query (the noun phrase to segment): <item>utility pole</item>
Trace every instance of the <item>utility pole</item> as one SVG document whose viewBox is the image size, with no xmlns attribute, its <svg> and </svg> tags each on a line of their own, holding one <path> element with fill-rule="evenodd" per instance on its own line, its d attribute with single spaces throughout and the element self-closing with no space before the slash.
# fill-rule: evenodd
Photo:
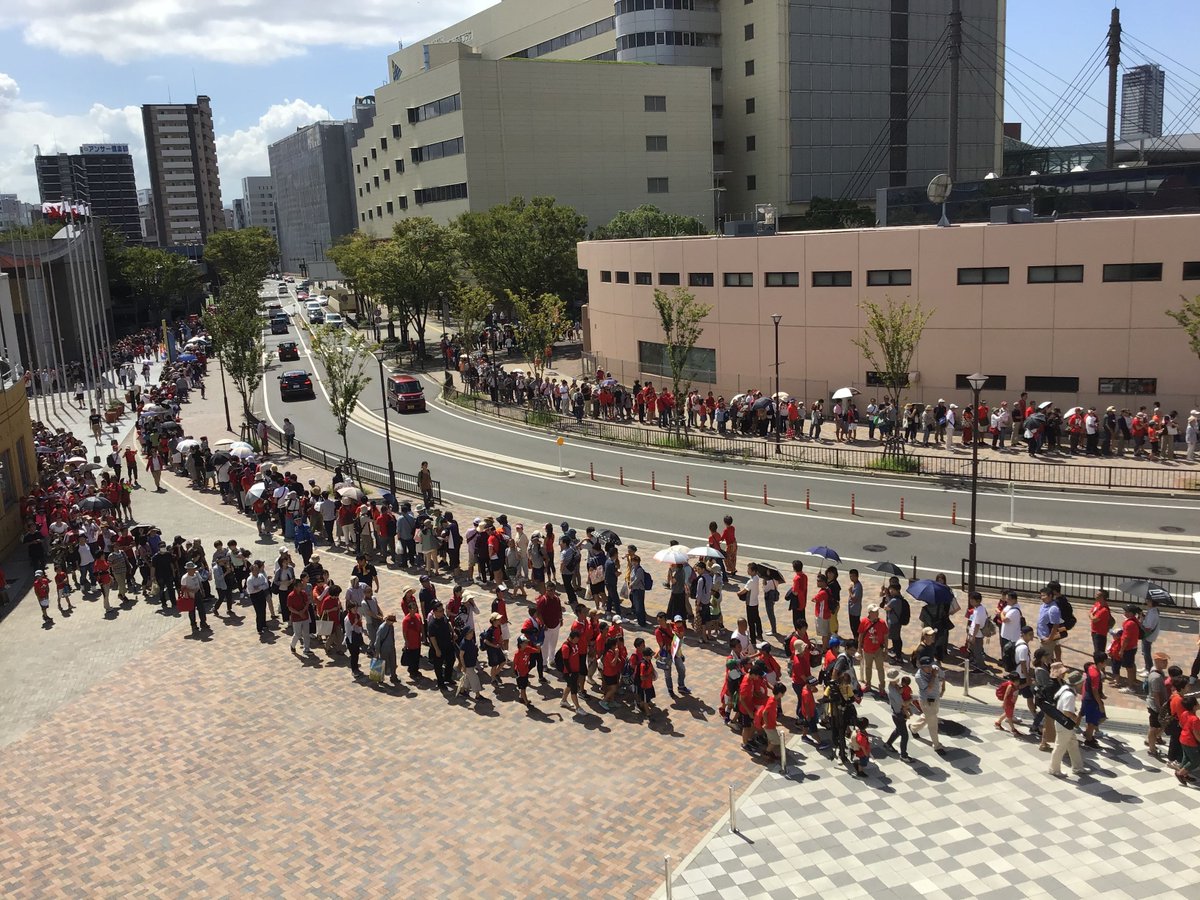
<svg viewBox="0 0 1200 900">
<path fill-rule="evenodd" d="M 1121 27 L 1119 9 L 1114 6 L 1111 15 L 1110 28 L 1108 34 L 1108 67 L 1109 71 L 1106 134 L 1106 168 L 1111 169 L 1115 167 L 1115 144 L 1116 122 L 1117 82 L 1121 49 Z"/>
<path fill-rule="evenodd" d="M 949 53 L 950 67 L 948 139 L 947 158 L 947 173 L 953 182 L 957 182 L 957 164 L 959 137 L 959 103 L 960 81 L 960 63 L 962 52 L 962 23 L 961 0 L 952 0 L 949 22 Z"/>
</svg>

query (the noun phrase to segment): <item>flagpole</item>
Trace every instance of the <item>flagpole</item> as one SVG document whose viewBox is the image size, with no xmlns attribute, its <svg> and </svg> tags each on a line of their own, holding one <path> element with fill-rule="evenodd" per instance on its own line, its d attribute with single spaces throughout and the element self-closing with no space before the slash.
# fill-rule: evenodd
<svg viewBox="0 0 1200 900">
<path fill-rule="evenodd" d="M 79 304 L 80 318 L 80 331 L 79 338 L 81 353 L 85 361 L 85 370 L 88 374 L 89 407 L 103 406 L 103 391 L 94 334 L 91 324 L 89 305 L 84 294 L 82 276 L 78 267 L 77 249 L 73 240 L 69 240 L 67 259 L 72 288 Z M 69 226 L 68 236 L 70 239 L 71 231 Z M 102 410 L 97 408 L 97 412 L 103 414 Z"/>
<path fill-rule="evenodd" d="M 53 274 L 53 260 L 45 264 L 46 278 L 49 282 L 51 300 L 50 309 L 52 316 L 52 326 L 54 333 L 54 339 L 52 346 L 56 360 L 56 367 L 59 371 L 59 390 L 66 390 L 66 385 L 62 383 L 66 378 L 65 365 L 61 320 L 61 313 L 58 306 L 57 291 Z M 56 390 L 54 395 L 61 415 L 66 405 Z"/>
<path fill-rule="evenodd" d="M 35 335 L 36 329 L 32 319 L 32 298 L 29 283 L 29 238 L 23 232 L 18 240 L 20 248 L 21 262 L 18 278 L 18 284 L 22 300 L 22 324 L 26 340 L 26 357 L 24 361 L 26 372 L 30 373 L 28 395 L 38 419 L 42 421 L 45 417 L 40 410 L 40 386 L 38 382 L 38 373 Z"/>
<path fill-rule="evenodd" d="M 85 225 L 88 241 L 87 245 L 90 255 L 89 271 L 94 283 L 94 295 L 96 303 L 96 311 L 99 319 L 105 346 L 105 354 L 110 368 L 114 368 L 114 360 L 112 338 L 108 314 L 104 303 L 105 287 L 100 277 L 99 254 L 96 240 L 98 231 L 89 220 Z M 118 395 L 118 380 L 114 371 L 112 387 L 112 398 L 119 400 L 125 399 Z M 86 219 L 91 220 L 91 211 L 89 202 L 85 214 Z"/>
<path fill-rule="evenodd" d="M 115 385 L 111 388 L 106 385 L 107 374 L 106 346 L 101 325 L 102 313 L 97 307 L 96 299 L 91 268 L 87 253 L 88 247 L 83 238 L 83 233 L 78 223 L 77 212 L 78 206 L 73 200 L 70 209 L 72 224 L 78 239 L 76 250 L 80 268 L 79 274 L 85 305 L 90 315 L 92 337 L 97 350 L 96 367 L 102 391 L 108 394 L 107 400 L 111 402 L 114 398 Z"/>
</svg>

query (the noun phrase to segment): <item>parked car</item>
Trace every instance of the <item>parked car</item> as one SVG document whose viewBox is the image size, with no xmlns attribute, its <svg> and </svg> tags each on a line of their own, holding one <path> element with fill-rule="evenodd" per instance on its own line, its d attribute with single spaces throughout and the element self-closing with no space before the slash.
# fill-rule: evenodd
<svg viewBox="0 0 1200 900">
<path fill-rule="evenodd" d="M 310 374 L 304 370 L 289 370 L 279 375 L 281 398 L 285 400 L 296 397 L 315 398 L 315 392 Z"/>
<path fill-rule="evenodd" d="M 387 380 L 388 389 L 387 394 L 389 405 L 398 412 L 426 412 L 426 402 L 420 381 L 413 375 L 402 373 L 392 373 Z"/>
<path fill-rule="evenodd" d="M 291 341 L 279 343 L 277 350 L 280 361 L 299 360 L 299 352 L 297 344 Z"/>
</svg>

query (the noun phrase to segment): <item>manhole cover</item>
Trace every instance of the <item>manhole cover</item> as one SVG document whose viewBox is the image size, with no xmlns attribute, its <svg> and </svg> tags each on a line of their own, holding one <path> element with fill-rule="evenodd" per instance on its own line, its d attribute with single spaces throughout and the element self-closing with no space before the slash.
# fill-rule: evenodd
<svg viewBox="0 0 1200 900">
<path fill-rule="evenodd" d="M 1165 566 L 1153 566 L 1148 568 L 1148 572 L 1157 575 L 1166 577 L 1177 574 L 1177 569 Z"/>
<path fill-rule="evenodd" d="M 1169 525 L 1167 526 L 1160 526 L 1159 530 L 1165 533 L 1174 534 L 1184 533 L 1185 531 L 1184 527 Z"/>
<path fill-rule="evenodd" d="M 886 532 L 889 537 L 900 538 L 905 538 L 910 536 L 910 532 L 902 530 L 891 530 Z"/>
<path fill-rule="evenodd" d="M 883 545 L 873 544 L 863 546 L 863 550 L 872 553 L 880 553 L 886 551 L 887 547 Z"/>
</svg>

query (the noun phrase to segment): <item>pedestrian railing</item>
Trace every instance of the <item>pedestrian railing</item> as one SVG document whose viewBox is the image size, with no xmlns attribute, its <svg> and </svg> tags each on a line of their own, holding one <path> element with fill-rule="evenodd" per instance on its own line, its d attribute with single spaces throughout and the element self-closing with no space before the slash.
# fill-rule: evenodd
<svg viewBox="0 0 1200 900">
<path fill-rule="evenodd" d="M 340 454 L 294 439 L 290 451 L 302 459 L 318 463 L 324 468 L 331 471 L 340 466 L 347 475 L 355 479 L 391 490 L 391 475 L 395 477 L 396 492 L 419 497 L 423 496 L 418 483 L 418 475 L 393 470 L 390 474 L 388 468 L 359 460 L 345 458 Z M 286 438 L 278 429 L 268 425 L 267 430 L 269 441 L 280 450 L 286 448 Z M 435 505 L 443 501 L 439 480 L 432 480 L 432 494 Z"/>
<path fill-rule="evenodd" d="M 1097 590 L 1106 589 L 1115 606 L 1140 605 L 1140 600 L 1122 593 L 1118 598 L 1120 584 L 1136 580 L 1142 580 L 1143 576 L 1135 576 L 976 560 L 976 590 L 985 591 L 1013 590 L 1024 595 L 1037 595 L 1049 581 L 1058 581 L 1068 596 L 1090 601 Z M 1200 581 L 1153 577 L 1149 580 L 1165 589 L 1175 600 L 1175 606 L 1162 605 L 1163 611 L 1199 613 L 1192 598 L 1196 591 L 1200 591 Z M 969 579 L 969 559 L 962 559 L 960 573 L 962 590 L 966 591 Z"/>
<path fill-rule="evenodd" d="M 664 450 L 687 450 L 724 458 L 781 462 L 791 466 L 928 476 L 966 484 L 971 478 L 970 450 L 965 447 L 959 453 L 943 455 L 910 452 L 901 457 L 889 457 L 879 452 L 823 445 L 809 440 L 781 440 L 777 445 L 774 439 L 687 429 L 680 432 L 585 416 L 581 422 L 543 405 L 536 407 L 495 403 L 487 397 L 448 387 L 443 390 L 447 400 L 477 413 L 510 420 L 554 433 L 575 434 L 583 438 Z M 979 477 L 987 481 L 1177 492 L 1200 491 L 1200 466 L 1192 467 L 1180 462 L 1131 466 L 1072 464 L 1067 462 L 979 459 Z"/>
</svg>

